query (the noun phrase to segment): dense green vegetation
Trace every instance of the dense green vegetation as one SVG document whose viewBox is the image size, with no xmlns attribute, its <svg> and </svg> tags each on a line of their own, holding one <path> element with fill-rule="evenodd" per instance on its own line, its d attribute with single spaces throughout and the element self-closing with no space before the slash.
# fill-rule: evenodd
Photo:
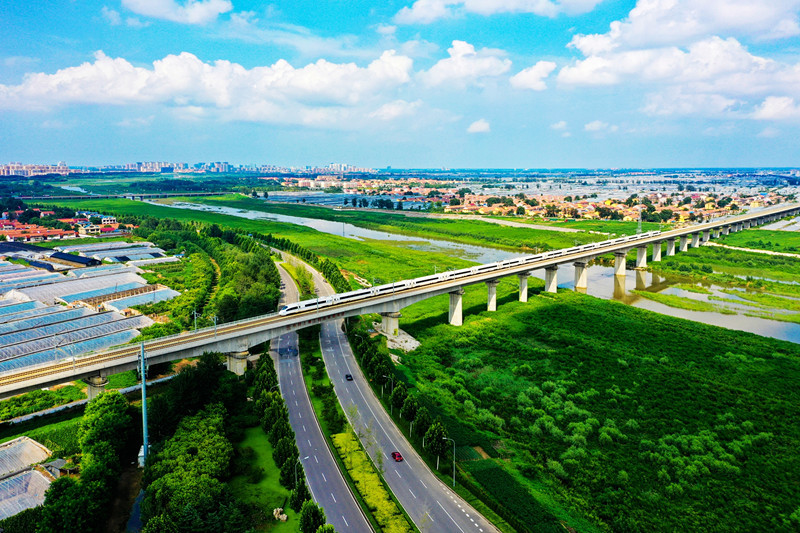
<svg viewBox="0 0 800 533">
<path fill-rule="evenodd" d="M 719 239 L 721 244 L 739 247 L 791 253 L 800 253 L 800 232 L 794 231 L 767 230 L 765 229 L 750 229 L 750 230 L 732 233 Z"/>
<path fill-rule="evenodd" d="M 245 382 L 224 369 L 219 360 L 219 354 L 205 353 L 195 366 L 187 366 L 173 379 L 162 393 L 151 398 L 148 403 L 149 431 L 152 441 L 144 476 L 145 499 L 142 505 L 142 516 L 147 532 L 170 531 L 248 531 L 252 522 L 262 522 L 272 510 L 246 504 L 233 495 L 227 483 L 234 474 L 245 474 L 252 483 L 259 482 L 265 473 L 241 457 L 251 455 L 241 449 L 234 451 L 234 443 L 243 440 L 245 428 L 257 425 L 257 420 L 250 412 Z"/>
<path fill-rule="evenodd" d="M 0 402 L 0 421 L 7 420 L 39 411 L 85 398 L 86 396 L 80 388 L 74 385 L 70 385 L 52 390 L 38 390 L 32 391 L 23 395 L 13 397 L 5 401 Z"/>
<path fill-rule="evenodd" d="M 800 377 L 800 349 L 797 345 L 660 315 L 572 293 L 538 296 L 525 305 L 514 300 L 508 283 L 501 312 L 486 313 L 483 290 L 468 290 L 465 299 L 465 324 L 459 329 L 446 325 L 446 300 L 432 299 L 405 309 L 400 326 L 423 342 L 421 347 L 405 356 L 398 373 L 419 405 L 440 419 L 459 446 L 478 446 L 488 459 L 460 453 L 459 472 L 466 483 L 475 482 L 506 509 L 519 531 L 548 529 L 555 519 L 579 530 L 591 529 L 681 531 L 713 529 L 729 531 L 783 530 L 793 527 L 800 492 L 797 454 L 800 432 L 793 422 L 799 414 L 798 391 L 792 384 Z M 527 504 L 509 501 L 508 486 L 527 498 Z"/>
<path fill-rule="evenodd" d="M 80 478 L 62 477 L 55 480 L 46 493 L 46 498 L 37 518 L 36 531 L 42 533 L 72 531 L 102 531 L 104 524 L 98 517 L 103 515 L 111 500 L 118 475 L 121 471 L 123 458 L 131 457 L 132 443 L 136 443 L 134 436 L 136 426 L 132 424 L 132 413 L 127 401 L 118 392 L 105 392 L 90 403 L 78 425 L 78 440 L 80 447 Z"/>
</svg>

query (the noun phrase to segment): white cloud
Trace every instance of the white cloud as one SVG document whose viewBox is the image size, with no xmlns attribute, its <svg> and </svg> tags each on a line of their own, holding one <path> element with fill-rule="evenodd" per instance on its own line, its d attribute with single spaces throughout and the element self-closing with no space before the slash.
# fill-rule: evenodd
<svg viewBox="0 0 800 533">
<path fill-rule="evenodd" d="M 793 97 L 785 97 L 769 96 L 756 108 L 753 114 L 753 118 L 760 120 L 791 120 L 800 118 L 800 106 L 797 105 Z"/>
<path fill-rule="evenodd" d="M 765 39 L 783 38 L 800 34 L 797 11 L 800 7 L 800 0 L 639 0 L 626 19 L 612 22 L 608 34 L 577 35 L 571 43 L 585 54 L 589 55 L 616 48 L 629 49 L 688 44 L 711 35 L 748 36 Z"/>
<path fill-rule="evenodd" d="M 394 35 L 396 31 L 396 26 L 387 24 L 378 24 L 376 28 L 376 32 L 381 35 Z"/>
<path fill-rule="evenodd" d="M 584 131 L 596 133 L 615 132 L 618 130 L 618 126 L 609 124 L 600 120 L 595 120 L 584 125 Z"/>
<path fill-rule="evenodd" d="M 562 120 L 557 122 L 550 125 L 550 128 L 557 131 L 561 131 L 566 130 L 567 126 L 567 122 Z"/>
<path fill-rule="evenodd" d="M 380 120 L 389 121 L 404 116 L 412 114 L 420 107 L 422 101 L 409 102 L 402 100 L 398 100 L 386 103 L 376 110 L 369 114 L 369 118 L 375 118 Z"/>
<path fill-rule="evenodd" d="M 306 57 L 354 57 L 365 58 L 373 57 L 381 50 L 369 49 L 361 49 L 356 47 L 357 37 L 349 35 L 333 37 L 319 37 L 306 28 L 301 26 L 288 24 L 264 24 L 251 10 L 231 14 L 230 19 L 220 26 L 217 32 L 217 36 L 224 39 L 232 39 L 259 44 L 271 44 L 290 47 L 296 50 Z"/>
<path fill-rule="evenodd" d="M 753 54 L 737 38 L 709 34 L 716 31 L 762 38 L 774 38 L 794 34 L 800 0 L 773 0 L 769 2 L 749 0 L 711 0 L 700 2 L 685 0 L 640 0 L 625 20 L 613 22 L 606 34 L 576 35 L 568 45 L 582 53 L 584 57 L 562 68 L 556 77 L 559 83 L 565 85 L 608 85 L 625 84 L 629 88 L 652 86 L 657 88 L 657 92 L 648 95 L 643 110 L 654 115 L 753 116 L 757 115 L 743 110 L 753 107 L 765 97 L 779 94 L 800 99 L 800 63 L 789 64 Z"/>
<path fill-rule="evenodd" d="M 556 63 L 548 61 L 539 61 L 534 65 L 517 73 L 510 80 L 512 87 L 519 89 L 528 89 L 538 91 L 542 91 L 548 88 L 543 78 L 547 78 L 556 68 Z"/>
<path fill-rule="evenodd" d="M 188 52 L 169 56 L 154 62 L 152 68 L 136 67 L 123 58 L 111 58 L 100 52 L 96 52 L 94 62 L 62 69 L 53 74 L 28 74 L 20 85 L 10 86 L 0 85 L 0 109 L 44 109 L 71 104 L 95 104 L 128 105 L 158 103 L 176 107 L 193 109 L 190 116 L 217 111 L 222 119 L 293 123 L 336 126 L 330 122 L 346 118 L 350 114 L 361 117 L 366 116 L 365 105 L 373 109 L 395 88 L 409 81 L 413 60 L 389 50 L 363 68 L 351 63 L 338 64 L 321 60 L 296 69 L 283 59 L 270 66 L 255 67 L 249 70 L 238 64 L 220 60 L 207 64 Z"/>
<path fill-rule="evenodd" d="M 228 0 L 186 0 L 182 5 L 174 0 L 122 0 L 122 5 L 131 11 L 140 15 L 185 24 L 206 24 L 217 19 L 219 15 L 231 11 L 234 5 Z"/>
<path fill-rule="evenodd" d="M 470 124 L 466 131 L 469 133 L 486 133 L 490 132 L 490 124 L 484 119 L 480 119 Z"/>
<path fill-rule="evenodd" d="M 122 21 L 120 14 L 116 10 L 103 6 L 101 10 L 101 14 L 108 23 L 113 26 L 120 25 Z"/>
<path fill-rule="evenodd" d="M 404 7 L 394 16 L 394 21 L 399 24 L 427 24 L 439 19 L 449 17 L 451 13 L 447 6 L 454 4 L 446 0 L 418 0 L 410 7 Z"/>
<path fill-rule="evenodd" d="M 461 13 L 469 13 L 488 16 L 500 13 L 529 13 L 549 17 L 554 17 L 562 13 L 572 15 L 587 13 L 603 0 L 417 0 L 409 7 L 403 7 L 394 17 L 395 22 L 402 24 L 428 24 L 437 20 L 454 16 Z"/>
<path fill-rule="evenodd" d="M 718 94 L 684 93 L 678 88 L 669 88 L 661 92 L 652 94 L 647 97 L 647 102 L 642 111 L 652 115 L 691 115 L 720 116 L 735 109 L 742 102 Z"/>
<path fill-rule="evenodd" d="M 17 67 L 25 67 L 33 65 L 39 62 L 41 60 L 39 58 L 24 56 L 9 56 L 2 59 L 3 66 L 12 68 Z"/>
<path fill-rule="evenodd" d="M 452 46 L 448 49 L 449 57 L 439 61 L 426 72 L 421 73 L 421 78 L 427 85 L 434 86 L 440 85 L 445 83 L 460 87 L 477 82 L 480 78 L 498 76 L 507 72 L 511 66 L 511 60 L 499 57 L 504 55 L 502 51 L 484 48 L 476 52 L 474 46 L 464 41 L 454 40 Z"/>
<path fill-rule="evenodd" d="M 762 138 L 775 138 L 781 135 L 781 131 L 773 127 L 767 127 L 757 134 L 757 137 Z"/>
</svg>

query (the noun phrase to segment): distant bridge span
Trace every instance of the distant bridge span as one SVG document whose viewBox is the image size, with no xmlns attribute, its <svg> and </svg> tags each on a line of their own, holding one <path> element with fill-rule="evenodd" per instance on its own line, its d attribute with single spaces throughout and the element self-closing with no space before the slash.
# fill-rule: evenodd
<svg viewBox="0 0 800 533">
<path fill-rule="evenodd" d="M 616 259 L 615 275 L 625 276 L 625 257 L 632 248 L 637 248 L 637 267 L 646 267 L 648 244 L 653 246 L 652 260 L 660 261 L 663 246 L 666 242 L 666 255 L 671 256 L 677 251 L 685 251 L 691 243 L 694 248 L 715 237 L 773 221 L 786 216 L 800 214 L 800 204 L 784 204 L 755 212 L 674 230 L 597 243 L 591 250 L 576 251 L 571 249 L 525 257 L 525 263 L 504 267 L 499 263 L 493 270 L 479 272 L 480 266 L 451 279 L 441 279 L 422 286 L 412 286 L 411 279 L 382 287 L 380 294 L 366 294 L 350 301 L 307 300 L 297 311 L 285 316 L 276 313 L 202 329 L 177 335 L 145 341 L 144 346 L 148 362 L 153 364 L 197 356 L 207 351 L 227 352 L 229 369 L 243 373 L 249 348 L 292 331 L 331 320 L 371 313 L 380 313 L 383 317 L 382 329 L 389 335 L 396 334 L 399 310 L 412 304 L 434 296 L 450 294 L 449 323 L 461 326 L 463 287 L 486 282 L 488 289 L 488 310 L 496 310 L 496 283 L 500 278 L 516 275 L 520 281 L 520 301 L 527 301 L 527 279 L 531 272 L 540 269 L 546 269 L 545 291 L 556 292 L 558 265 L 571 263 L 575 265 L 575 285 L 577 290 L 586 289 L 586 263 L 596 256 L 613 253 Z M 141 345 L 131 344 L 97 353 L 6 372 L 0 375 L 0 399 L 34 389 L 78 379 L 88 379 L 91 397 L 103 389 L 106 376 L 136 368 Z"/>
</svg>

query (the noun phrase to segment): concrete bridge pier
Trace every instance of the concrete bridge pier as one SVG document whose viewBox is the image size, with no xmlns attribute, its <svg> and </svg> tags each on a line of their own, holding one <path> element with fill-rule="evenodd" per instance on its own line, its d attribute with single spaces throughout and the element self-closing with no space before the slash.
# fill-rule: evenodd
<svg viewBox="0 0 800 533">
<path fill-rule="evenodd" d="M 531 273 L 525 272 L 527 273 L 518 274 L 519 282 L 519 302 L 528 302 L 528 279 Z M 489 291 L 491 300 L 492 289 L 490 287 Z M 489 310 L 494 310 L 493 308 Z"/>
<path fill-rule="evenodd" d="M 647 264 L 647 245 L 637 247 L 636 268 L 641 269 L 646 268 Z"/>
<path fill-rule="evenodd" d="M 715 228 L 717 229 L 712 230 L 711 234 L 711 238 L 715 239 L 719 238 L 720 234 L 720 232 L 719 228 Z"/>
<path fill-rule="evenodd" d="M 105 391 L 105 388 L 109 381 L 106 377 L 98 375 L 99 376 L 93 376 L 86 379 L 87 385 L 87 397 L 90 402 Z"/>
<path fill-rule="evenodd" d="M 390 337 L 397 337 L 399 332 L 399 319 L 402 315 L 398 312 L 388 312 L 380 314 L 382 318 L 381 325 L 381 329 L 384 334 Z"/>
<path fill-rule="evenodd" d="M 579 261 L 574 263 L 575 273 L 575 281 L 574 283 L 576 291 L 581 292 L 586 292 L 588 285 L 588 271 L 587 262 L 583 261 Z"/>
<path fill-rule="evenodd" d="M 500 280 L 492 280 L 486 282 L 488 292 L 487 311 L 497 311 L 497 286 Z M 527 295 L 527 278 L 525 282 L 526 286 L 525 291 Z M 523 293 L 521 291 L 520 295 Z"/>
<path fill-rule="evenodd" d="M 691 246 L 692 248 L 696 248 L 700 246 L 700 233 L 693 233 L 691 236 Z"/>
<path fill-rule="evenodd" d="M 625 296 L 626 292 L 626 288 L 625 283 L 626 278 L 619 276 L 615 276 L 613 281 L 614 285 L 613 292 L 613 298 L 618 300 L 622 300 Z"/>
<path fill-rule="evenodd" d="M 745 229 L 749 229 L 751 226 L 750 221 L 745 221 L 743 224 L 743 228 Z"/>
<path fill-rule="evenodd" d="M 549 293 L 557 293 L 557 278 L 558 266 L 554 265 L 545 269 L 545 291 Z"/>
<path fill-rule="evenodd" d="M 680 237 L 679 247 L 679 251 L 682 252 L 686 252 L 688 248 L 688 235 L 684 235 Z"/>
<path fill-rule="evenodd" d="M 227 366 L 228 370 L 239 376 L 244 375 L 247 368 L 247 361 L 250 353 L 246 350 L 236 352 L 231 352 L 226 354 Z"/>
<path fill-rule="evenodd" d="M 662 241 L 658 241 L 653 243 L 653 247 L 652 260 L 653 262 L 657 262 L 661 261 L 662 251 Z"/>
<path fill-rule="evenodd" d="M 702 234 L 702 243 L 705 243 L 709 241 L 710 239 L 710 230 L 704 230 Z"/>
<path fill-rule="evenodd" d="M 646 272 L 643 270 L 635 270 L 635 288 L 638 290 L 646 290 Z"/>
<path fill-rule="evenodd" d="M 730 226 L 723 226 L 721 229 L 721 234 L 724 235 L 729 235 L 730 231 Z"/>
<path fill-rule="evenodd" d="M 461 326 L 463 323 L 463 296 L 465 292 L 463 288 L 459 288 L 456 290 L 449 293 L 450 297 L 449 314 L 449 324 L 455 326 Z"/>
<path fill-rule="evenodd" d="M 626 277 L 626 264 L 627 252 L 615 252 L 615 258 L 614 271 L 615 277 Z"/>
<path fill-rule="evenodd" d="M 675 255 L 675 239 L 673 238 L 667 240 L 666 256 L 670 257 Z"/>
</svg>

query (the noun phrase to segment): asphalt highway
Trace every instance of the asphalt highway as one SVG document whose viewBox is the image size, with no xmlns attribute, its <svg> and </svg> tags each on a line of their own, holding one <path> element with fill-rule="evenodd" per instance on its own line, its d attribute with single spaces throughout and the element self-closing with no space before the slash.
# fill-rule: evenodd
<svg viewBox="0 0 800 533">
<path fill-rule="evenodd" d="M 342 329 L 342 320 L 323 323 L 320 338 L 324 361 L 338 398 L 356 431 L 366 437 L 361 441 L 375 463 L 379 454 L 382 458 L 385 478 L 398 500 L 420 530 L 425 533 L 439 532 L 448 533 L 474 533 L 497 532 L 496 528 L 465 501 L 434 475 L 396 427 L 372 391 L 353 356 L 350 346 Z M 317 272 L 312 270 L 316 286 L 321 296 L 333 294 L 332 288 Z M 390 455 L 394 451 L 399 451 L 405 459 L 401 462 L 395 462 Z M 351 416 L 351 405 L 356 405 L 357 413 L 355 420 Z M 346 381 L 346 374 L 353 376 L 353 381 Z"/>
<path fill-rule="evenodd" d="M 323 508 L 328 522 L 339 532 L 371 532 L 372 528 L 364 516 L 342 476 L 328 447 L 314 414 L 308 394 L 304 385 L 298 348 L 298 337 L 294 331 L 271 341 L 271 356 L 277 363 L 276 367 L 279 379 L 279 387 L 287 405 L 291 425 L 294 430 L 302 464 L 306 474 L 309 489 L 315 502 Z M 279 267 L 283 289 L 283 301 L 292 303 L 299 298 L 298 290 L 292 279 L 285 270 Z"/>
</svg>

